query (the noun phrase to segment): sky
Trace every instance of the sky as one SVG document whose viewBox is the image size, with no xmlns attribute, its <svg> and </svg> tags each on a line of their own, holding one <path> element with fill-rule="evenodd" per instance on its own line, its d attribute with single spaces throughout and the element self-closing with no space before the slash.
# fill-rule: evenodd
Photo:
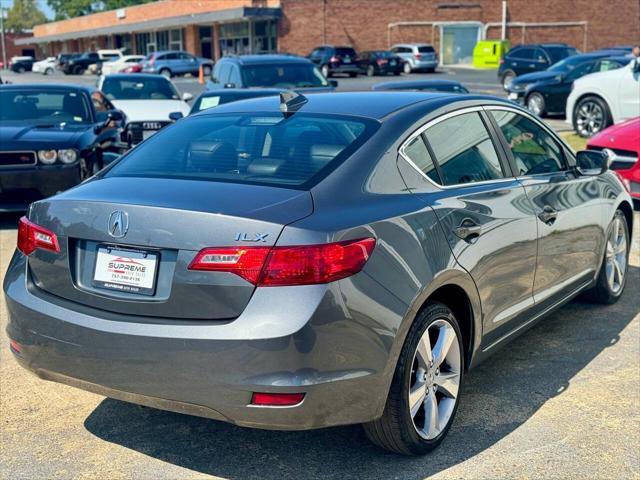
<svg viewBox="0 0 640 480">
<path fill-rule="evenodd" d="M 53 12 L 46 2 L 46 0 L 38 0 L 37 4 L 38 2 L 39 7 L 45 14 L 48 18 L 52 19 L 54 16 Z M 10 8 L 13 4 L 13 0 L 0 0 L 0 2 L 4 8 Z"/>
</svg>

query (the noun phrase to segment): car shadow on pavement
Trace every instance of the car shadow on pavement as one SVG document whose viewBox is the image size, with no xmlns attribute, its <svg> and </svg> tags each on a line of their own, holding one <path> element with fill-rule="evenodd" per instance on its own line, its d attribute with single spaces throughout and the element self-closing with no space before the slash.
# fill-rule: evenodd
<svg viewBox="0 0 640 480">
<path fill-rule="evenodd" d="M 87 430 L 102 439 L 191 470 L 231 479 L 334 478 L 381 478 L 418 479 L 437 473 L 473 457 L 502 439 L 528 420 L 545 402 L 571 388 L 571 379 L 599 354 L 619 340 L 620 333 L 638 313 L 637 293 L 640 289 L 640 268 L 630 267 L 625 294 L 615 306 L 604 306 L 574 301 L 543 321 L 467 375 L 458 416 L 447 438 L 436 453 L 422 458 L 408 458 L 385 452 L 369 444 L 359 426 L 340 427 L 304 432 L 274 432 L 236 427 L 222 422 L 166 412 L 109 399 L 102 401 L 84 422 Z"/>
</svg>

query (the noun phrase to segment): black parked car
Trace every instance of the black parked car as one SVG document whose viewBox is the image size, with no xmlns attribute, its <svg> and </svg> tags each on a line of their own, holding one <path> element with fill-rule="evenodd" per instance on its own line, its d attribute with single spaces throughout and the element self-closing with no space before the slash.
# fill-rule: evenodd
<svg viewBox="0 0 640 480">
<path fill-rule="evenodd" d="M 347 74 L 352 77 L 357 76 L 360 70 L 356 62 L 357 56 L 356 52 L 352 47 L 346 46 L 334 46 L 326 45 L 315 48 L 308 57 L 320 70 L 327 79 L 334 74 Z"/>
<path fill-rule="evenodd" d="M 81 75 L 87 70 L 90 65 L 95 64 L 101 65 L 102 62 L 98 54 L 94 52 L 88 52 L 69 58 L 62 66 L 62 71 L 67 75 L 73 74 L 74 75 Z"/>
<path fill-rule="evenodd" d="M 385 82 L 377 84 L 372 87 L 372 90 L 380 91 L 385 90 L 420 91 L 459 93 L 463 94 L 470 92 L 461 83 L 451 80 L 430 80 L 404 81 Z"/>
<path fill-rule="evenodd" d="M 35 63 L 35 59 L 32 57 L 16 57 L 10 64 L 10 68 L 13 72 L 18 73 L 23 73 L 28 71 L 32 71 L 33 64 Z"/>
<path fill-rule="evenodd" d="M 575 48 L 565 44 L 529 44 L 527 45 L 520 45 L 511 49 L 501 61 L 498 72 L 498 76 L 505 90 L 512 79 L 519 75 L 538 71 L 545 70 L 552 65 L 565 58 L 579 53 Z"/>
<path fill-rule="evenodd" d="M 278 95 L 287 89 L 263 88 L 254 88 L 252 89 L 218 89 L 206 91 L 196 98 L 191 108 L 190 115 L 220 105 L 246 99 L 267 96 L 273 96 Z M 175 118 L 179 118 L 176 114 L 172 114 Z"/>
<path fill-rule="evenodd" d="M 103 165 L 103 154 L 118 144 L 118 125 L 122 120 L 122 113 L 116 110 L 98 112 L 92 98 L 92 91 L 84 87 L 55 85 L 1 85 L 0 93 L 0 212 L 24 210 L 32 202 L 49 196 L 78 184 L 101 169 Z"/>
<path fill-rule="evenodd" d="M 571 56 L 555 64 L 545 71 L 532 73 L 519 76 L 512 80 L 507 88 L 510 99 L 526 106 L 533 113 L 540 116 L 551 114 L 564 114 L 567 99 L 571 91 L 573 82 L 577 79 L 588 74 L 616 69 L 629 63 L 632 57 L 620 56 L 610 57 L 600 52 Z"/>
<path fill-rule="evenodd" d="M 56 65 L 58 69 L 62 71 L 63 70 L 65 65 L 69 60 L 74 59 L 82 55 L 78 53 L 61 53 L 57 55 L 56 60 Z"/>
<path fill-rule="evenodd" d="M 361 52 L 357 58 L 356 63 L 361 73 L 364 73 L 368 76 L 392 74 L 396 75 L 400 75 L 404 68 L 404 60 L 400 57 L 389 51 L 381 50 L 376 51 L 369 51 Z"/>
<path fill-rule="evenodd" d="M 207 90 L 214 90 L 226 88 L 250 88 L 254 87 L 269 88 L 292 89 L 298 91 L 330 91 L 337 86 L 337 82 L 327 80 L 309 60 L 301 57 L 280 54 L 282 55 L 253 55 L 231 56 L 224 57 L 215 64 L 211 79 L 207 84 Z"/>
</svg>

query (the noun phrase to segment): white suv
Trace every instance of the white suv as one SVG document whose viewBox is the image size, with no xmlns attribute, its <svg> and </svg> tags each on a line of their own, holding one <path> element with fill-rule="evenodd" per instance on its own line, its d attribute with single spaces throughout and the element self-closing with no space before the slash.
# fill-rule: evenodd
<svg viewBox="0 0 640 480">
<path fill-rule="evenodd" d="M 591 137 L 610 125 L 634 117 L 640 116 L 640 58 L 636 58 L 626 66 L 618 69 L 591 74 L 576 80 L 573 84 L 573 88 L 567 100 L 566 108 L 567 122 L 571 124 L 577 133 L 583 137 Z"/>
</svg>

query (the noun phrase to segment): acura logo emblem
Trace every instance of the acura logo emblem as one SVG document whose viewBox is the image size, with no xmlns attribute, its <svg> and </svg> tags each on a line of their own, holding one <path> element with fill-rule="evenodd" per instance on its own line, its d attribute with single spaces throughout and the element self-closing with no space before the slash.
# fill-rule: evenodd
<svg viewBox="0 0 640 480">
<path fill-rule="evenodd" d="M 108 231 L 109 235 L 115 238 L 121 238 L 125 236 L 128 230 L 129 224 L 128 215 L 125 211 L 118 210 L 111 213 L 108 224 Z"/>
</svg>

